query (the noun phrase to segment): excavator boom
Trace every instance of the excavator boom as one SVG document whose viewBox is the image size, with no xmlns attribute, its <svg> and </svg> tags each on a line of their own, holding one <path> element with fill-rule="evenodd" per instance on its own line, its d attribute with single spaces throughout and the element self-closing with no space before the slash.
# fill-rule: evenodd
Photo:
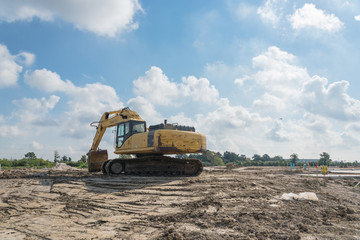
<svg viewBox="0 0 360 240">
<path fill-rule="evenodd" d="M 93 143 L 90 150 L 97 150 L 98 147 L 105 132 L 107 128 L 116 126 L 119 123 L 125 121 L 131 120 L 135 120 L 144 121 L 140 117 L 136 112 L 132 111 L 128 108 L 123 108 L 123 109 L 116 111 L 109 112 L 105 112 L 101 117 L 99 122 L 94 122 L 90 124 L 92 126 L 97 123 L 99 124 L 96 126 L 97 130 L 93 140 Z"/>
</svg>

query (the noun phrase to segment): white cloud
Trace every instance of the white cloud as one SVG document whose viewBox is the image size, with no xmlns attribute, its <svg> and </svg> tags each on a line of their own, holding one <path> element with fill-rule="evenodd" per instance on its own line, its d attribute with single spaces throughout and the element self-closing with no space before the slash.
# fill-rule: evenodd
<svg viewBox="0 0 360 240">
<path fill-rule="evenodd" d="M 241 106 L 232 106 L 227 98 L 223 98 L 219 100 L 216 110 L 215 110 L 204 115 L 200 114 L 196 116 L 196 123 L 197 131 L 203 133 L 207 136 L 208 148 L 217 151 L 223 151 L 227 150 L 244 153 L 255 152 L 260 145 L 255 143 L 264 137 L 264 132 L 266 132 L 268 128 L 268 122 L 272 120 L 269 118 L 262 118 L 259 114 L 248 110 Z"/>
<path fill-rule="evenodd" d="M 206 114 L 197 116 L 196 120 L 197 130 L 206 134 L 209 148 L 218 151 L 228 150 L 248 154 L 260 153 L 277 154 L 287 157 L 294 152 L 301 153 L 301 158 L 312 158 L 322 151 L 335 152 L 344 158 L 352 156 L 345 151 L 357 151 L 357 144 L 360 139 L 358 133 L 354 130 L 360 127 L 352 125 L 345 130 L 346 124 L 358 122 L 360 117 L 360 107 L 359 100 L 352 98 L 346 93 L 349 85 L 348 81 L 340 81 L 329 84 L 327 79 L 316 76 L 312 77 L 308 74 L 307 69 L 298 65 L 296 56 L 273 46 L 266 51 L 253 58 L 253 71 L 233 82 L 244 89 L 244 81 L 255 80 L 256 85 L 252 87 L 252 91 L 256 89 L 257 98 L 253 100 L 253 104 L 246 108 L 239 106 L 232 106 L 228 100 L 221 100 L 223 107 L 219 104 L 217 109 Z"/>
<path fill-rule="evenodd" d="M 316 135 L 318 135 L 322 136 L 327 133 L 328 129 L 331 128 L 331 125 L 329 121 L 325 118 L 316 114 L 314 114 L 310 112 L 306 112 L 303 116 L 302 120 L 302 124 L 308 129 Z"/>
<path fill-rule="evenodd" d="M 24 81 L 30 86 L 46 92 L 65 91 L 69 90 L 75 87 L 70 81 L 62 81 L 59 75 L 44 68 L 44 69 L 39 70 L 39 69 L 32 72 L 26 72 L 24 77 Z"/>
<path fill-rule="evenodd" d="M 268 48 L 268 50 L 258 56 L 253 58 L 253 68 L 258 70 L 253 76 L 253 77 L 257 83 L 266 89 L 271 92 L 272 95 L 284 97 L 287 96 L 291 96 L 295 92 L 301 88 L 302 84 L 310 78 L 305 68 L 302 68 L 293 64 L 296 60 L 295 56 L 279 49 L 278 47 L 273 46 Z"/>
<path fill-rule="evenodd" d="M 278 142 L 288 141 L 290 140 L 286 135 L 285 131 L 281 128 L 283 128 L 283 123 L 282 125 L 281 120 L 276 120 L 274 124 L 273 128 L 272 128 L 266 133 L 266 137 L 270 139 L 271 140 Z"/>
<path fill-rule="evenodd" d="M 346 126 L 345 130 L 341 135 L 343 143 L 343 147 L 351 150 L 352 146 L 359 146 L 360 142 L 360 124 L 358 123 L 351 123 Z"/>
<path fill-rule="evenodd" d="M 0 13 L 1 20 L 9 22 L 13 22 L 19 20 L 25 20 L 30 21 L 33 17 L 37 17 L 45 21 L 53 21 L 53 14 L 45 7 L 41 1 L 10 1 L 2 0 L 1 3 L 2 7 Z"/>
<path fill-rule="evenodd" d="M 314 76 L 311 80 L 307 81 L 304 85 L 299 97 L 300 102 L 299 103 L 305 110 L 314 114 L 318 114 L 324 116 L 333 118 L 338 120 L 351 121 L 356 121 L 360 120 L 360 101 L 352 98 L 346 93 L 349 83 L 345 80 L 332 83 L 326 88 L 328 81 L 326 78 L 322 78 L 318 76 Z"/>
<path fill-rule="evenodd" d="M 31 53 L 26 52 L 22 52 L 20 53 L 15 56 L 15 60 L 22 65 L 27 66 L 28 66 L 32 65 L 35 61 L 35 55 Z"/>
<path fill-rule="evenodd" d="M 115 89 L 107 85 L 104 85 L 100 83 L 95 83 L 91 84 L 87 84 L 83 87 L 75 87 L 68 91 L 64 92 L 70 96 L 69 106 L 70 105 L 72 109 L 70 115 L 78 113 L 79 117 L 83 114 L 88 113 L 92 115 L 97 115 L 106 111 L 109 111 L 121 109 L 123 105 L 120 101 Z"/>
<path fill-rule="evenodd" d="M 50 95 L 49 99 L 44 98 L 44 97 L 40 99 L 32 98 L 24 98 L 20 100 L 14 100 L 13 103 L 17 105 L 20 109 L 12 114 L 20 119 L 22 123 L 40 124 L 44 125 L 44 118 L 47 113 L 51 110 L 53 109 L 60 99 L 60 97 L 54 95 Z"/>
<path fill-rule="evenodd" d="M 248 4 L 243 2 L 233 1 L 228 1 L 229 9 L 230 11 L 234 13 L 234 14 L 238 19 L 243 20 L 256 14 L 257 8 L 256 10 L 256 6 Z"/>
<path fill-rule="evenodd" d="M 37 70 L 31 72 L 27 72 L 25 75 L 25 82 L 32 87 L 51 93 L 54 92 L 62 92 L 70 96 L 69 104 L 74 111 L 72 114 L 79 112 L 83 114 L 84 112 L 99 113 L 99 110 L 104 110 L 106 111 L 118 109 L 119 98 L 116 93 L 116 92 L 112 87 L 98 83 L 87 84 L 83 87 L 76 86 L 69 80 L 64 81 L 58 74 L 49 70 L 45 69 Z M 104 109 L 107 107 L 112 109 Z"/>
<path fill-rule="evenodd" d="M 54 19 L 59 18 L 74 25 L 77 29 L 90 31 L 100 35 L 112 37 L 121 32 L 136 29 L 138 28 L 138 23 L 134 21 L 134 16 L 138 11 L 142 11 L 141 5 L 139 4 L 138 0 L 124 0 L 120 1 L 116 0 L 99 1 L 93 0 L 79 0 L 75 1 L 69 0 L 56 1 L 38 0 L 29 0 L 11 1 L 1 0 L 0 20 L 11 22 L 22 20 L 31 21 L 35 16 L 43 21 L 54 21 Z"/>
<path fill-rule="evenodd" d="M 18 107 L 12 113 L 8 120 L 1 122 L 0 127 L 1 136 L 13 137 L 21 135 L 23 141 L 28 143 L 33 148 L 41 148 L 47 158 L 52 159 L 53 150 L 58 150 L 69 156 L 78 157 L 88 151 L 96 131 L 95 129 L 90 127 L 89 124 L 94 121 L 98 121 L 103 113 L 106 112 L 120 109 L 124 107 L 117 94 L 114 88 L 100 83 L 90 83 L 83 86 L 77 86 L 68 80 L 64 81 L 58 74 L 45 69 L 26 72 L 25 82 L 32 87 L 51 94 L 55 93 L 60 96 L 52 95 L 42 98 L 25 98 L 12 101 Z M 100 147 L 104 149 L 109 149 L 109 157 L 116 157 L 112 154 L 113 144 L 113 138 L 111 128 L 105 134 L 101 142 Z M 22 151 L 29 151 L 27 147 L 22 147 Z M 7 124 L 11 120 L 15 125 Z M 69 146 L 73 147 L 71 152 Z"/>
<path fill-rule="evenodd" d="M 161 105 L 165 106 L 176 105 L 181 105 L 185 100 L 187 98 L 197 102 L 210 103 L 217 102 L 219 94 L 216 88 L 205 78 L 197 79 L 195 76 L 183 77 L 181 83 L 178 83 L 170 81 L 160 68 L 152 66 L 147 72 L 145 76 L 140 77 L 136 80 L 133 81 L 134 89 L 134 93 L 145 98 L 155 105 Z"/>
<path fill-rule="evenodd" d="M 218 61 L 217 62 L 210 64 L 206 64 L 205 69 L 204 67 L 205 76 L 206 76 L 213 81 L 219 82 L 223 83 L 224 79 L 237 79 L 239 75 L 246 71 L 246 67 L 239 65 L 233 66 L 231 67 L 224 63 L 225 62 Z"/>
<path fill-rule="evenodd" d="M 197 128 L 199 123 L 195 121 L 196 120 L 186 116 L 184 112 L 180 112 L 173 116 L 170 116 L 168 120 L 169 123 L 176 123 L 180 125 L 191 126 Z M 196 129 L 195 129 L 196 131 L 198 130 Z"/>
<path fill-rule="evenodd" d="M 253 114 L 241 106 L 231 106 L 229 100 L 223 97 L 218 103 L 218 107 L 215 111 L 208 114 L 205 121 L 208 124 L 213 126 L 210 131 L 218 133 L 224 133 L 224 130 L 239 129 L 246 129 L 260 119 L 259 115 L 255 113 Z"/>
<path fill-rule="evenodd" d="M 302 157 L 309 158 L 313 158 L 323 151 L 329 152 L 337 147 L 341 142 L 341 138 L 338 129 L 333 129 L 336 128 L 337 123 L 332 120 L 322 116 L 316 115 L 309 113 L 305 113 L 302 118 L 295 119 L 291 121 L 285 121 L 284 126 L 286 130 L 286 133 L 290 135 L 289 137 L 294 152 L 302 153 Z"/>
<path fill-rule="evenodd" d="M 296 57 L 276 47 L 270 47 L 267 51 L 253 58 L 253 66 L 256 71 L 251 77 L 255 80 L 257 84 L 263 87 L 265 91 L 263 95 L 253 101 L 253 108 L 263 114 L 269 114 L 275 117 L 275 114 L 285 115 L 291 113 L 295 114 L 310 113 L 328 118 L 344 121 L 356 121 L 360 119 L 360 101 L 352 98 L 346 93 L 349 85 L 348 81 L 338 81 L 328 85 L 328 79 L 317 76 L 309 77 L 307 70 L 296 65 Z"/>
<path fill-rule="evenodd" d="M 346 127 L 347 132 L 348 131 L 352 131 L 358 134 L 359 132 L 360 134 L 360 123 L 352 123 L 350 124 Z M 359 134 L 358 136 L 360 136 Z"/>
<path fill-rule="evenodd" d="M 253 105 L 255 109 L 260 110 L 263 112 L 268 112 L 270 113 L 279 112 L 285 109 L 286 108 L 286 104 L 284 100 L 284 98 L 279 98 L 281 97 L 274 96 L 268 93 L 266 93 L 261 97 L 263 98 L 254 100 Z"/>
<path fill-rule="evenodd" d="M 218 99 L 219 95 L 218 90 L 214 87 L 216 86 L 210 85 L 210 84 L 209 80 L 205 78 L 201 78 L 197 79 L 197 78 L 193 76 L 190 76 L 186 78 L 184 76 L 182 79 L 182 83 L 180 86 L 180 90 L 181 94 L 187 97 L 189 97 L 193 100 L 197 102 L 201 102 L 208 103 L 214 102 Z"/>
<path fill-rule="evenodd" d="M 356 15 L 358 16 L 354 16 L 354 18 L 356 21 L 360 21 L 360 15 Z"/>
<path fill-rule="evenodd" d="M 257 11 L 257 14 L 259 14 L 261 18 L 264 22 L 271 23 L 274 27 L 277 26 L 277 25 L 281 18 L 281 14 L 278 11 L 277 7 L 276 7 L 278 0 L 267 0 L 264 5 L 260 6 Z"/>
<path fill-rule="evenodd" d="M 13 126 L 7 125 L 0 125 L 0 136 L 5 137 L 13 136 L 17 136 L 20 135 L 20 130 L 18 126 L 16 125 L 11 125 Z"/>
<path fill-rule="evenodd" d="M 153 66 L 147 71 L 145 76 L 140 77 L 136 80 L 133 81 L 134 89 L 134 94 L 142 96 L 151 101 L 151 103 L 161 105 L 168 105 L 173 104 L 175 99 L 176 99 L 180 96 L 180 92 L 178 86 L 175 82 L 171 82 L 168 78 L 162 71 L 160 68 Z"/>
<path fill-rule="evenodd" d="M 132 109 L 136 110 L 137 113 L 146 121 L 147 121 L 147 124 L 157 124 L 163 120 L 163 118 L 160 113 L 158 113 L 155 109 L 154 105 L 149 102 L 148 100 L 141 96 L 137 96 L 137 97 L 131 99 L 127 102 L 127 106 L 128 106 Z"/>
<path fill-rule="evenodd" d="M 33 143 L 32 141 L 30 145 L 31 149 L 39 150 L 42 150 L 44 148 L 43 145 L 42 145 L 38 142 L 37 141 L 33 141 Z"/>
<path fill-rule="evenodd" d="M 89 131 L 84 131 L 84 126 L 88 126 L 90 122 L 99 120 L 101 116 L 104 112 L 121 109 L 123 105 L 120 101 L 114 88 L 98 83 L 87 84 L 83 87 L 76 86 L 69 80 L 65 81 L 56 73 L 46 69 L 43 69 L 25 73 L 25 82 L 32 87 L 51 93 L 57 92 L 67 94 L 68 104 L 67 110 L 65 113 L 67 117 L 63 119 L 59 128 L 62 131 L 60 135 L 71 138 L 83 138 L 89 136 L 90 133 L 90 128 L 88 128 Z"/>
<path fill-rule="evenodd" d="M 20 53 L 16 55 L 12 55 L 9 51 L 6 45 L 0 44 L 0 88 L 2 88 L 16 85 L 19 78 L 19 74 L 23 71 L 23 66 L 30 66 L 35 60 L 35 55 L 31 53 L 27 52 L 20 52 Z"/>
<path fill-rule="evenodd" d="M 16 85 L 19 77 L 19 74 L 22 70 L 22 66 L 18 65 L 15 61 L 15 56 L 11 55 L 6 46 L 1 44 L 0 45 L 0 88 Z"/>
<path fill-rule="evenodd" d="M 242 78 L 238 78 L 234 80 L 234 83 L 240 88 L 244 86 L 244 84 L 246 81 L 251 79 L 251 77 L 247 75 L 243 76 Z"/>
<path fill-rule="evenodd" d="M 332 33 L 338 32 L 339 30 L 343 28 L 344 24 L 340 19 L 333 14 L 326 14 L 322 9 L 317 9 L 315 5 L 307 3 L 301 8 L 296 10 L 294 14 L 289 16 L 289 20 L 291 23 L 293 29 L 298 30 L 309 28 L 313 28 L 318 29 Z"/>
<path fill-rule="evenodd" d="M 186 112 L 181 112 L 167 118 L 169 122 L 175 122 L 184 125 L 196 126 L 197 131 L 206 134 L 209 149 L 216 150 L 228 150 L 242 152 L 258 152 L 263 145 L 256 143 L 264 140 L 262 139 L 267 136 L 271 142 L 275 143 L 288 141 L 288 136 L 282 128 L 274 128 L 273 121 L 270 117 L 262 117 L 257 113 L 245 108 L 241 106 L 232 106 L 227 98 L 220 99 L 219 94 L 215 87 L 211 87 L 209 81 L 203 78 L 199 79 L 193 76 L 187 78 L 183 78 L 181 83 L 171 82 L 160 68 L 152 67 L 145 75 L 134 81 L 134 92 L 140 96 L 129 100 L 128 104 L 132 109 L 136 109 L 143 118 L 149 122 L 156 123 L 161 122 L 164 118 L 156 111 L 155 106 L 175 106 L 186 97 L 192 103 L 196 101 L 202 101 L 206 102 L 210 101 L 209 96 L 216 100 L 212 106 L 215 110 L 208 112 L 203 111 L 194 118 L 186 116 Z M 258 104 L 259 109 L 261 104 L 263 108 L 271 106 L 282 109 L 284 104 L 278 97 L 272 95 L 264 96 L 264 102 Z M 281 59 L 291 56 L 280 51 L 276 56 Z M 194 96 L 201 96 L 205 94 L 206 99 L 198 99 Z M 278 104 L 272 105 L 275 98 Z M 167 105 L 161 103 L 166 101 Z M 163 92 L 166 95 L 162 96 Z M 271 147 L 266 148 L 271 150 Z M 285 55 L 279 57 L 281 54 Z M 270 135 L 272 130 L 272 137 Z"/>
</svg>

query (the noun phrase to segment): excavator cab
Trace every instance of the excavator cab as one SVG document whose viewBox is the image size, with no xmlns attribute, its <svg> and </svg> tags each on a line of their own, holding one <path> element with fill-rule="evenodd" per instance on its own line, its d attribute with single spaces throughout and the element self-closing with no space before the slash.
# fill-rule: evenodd
<svg viewBox="0 0 360 240">
<path fill-rule="evenodd" d="M 142 133 L 146 132 L 146 122 L 142 121 L 140 121 L 130 120 L 130 121 L 119 123 L 117 126 L 116 136 L 116 140 L 115 143 L 117 148 L 120 148 L 127 139 L 133 135 L 138 133 Z"/>
</svg>

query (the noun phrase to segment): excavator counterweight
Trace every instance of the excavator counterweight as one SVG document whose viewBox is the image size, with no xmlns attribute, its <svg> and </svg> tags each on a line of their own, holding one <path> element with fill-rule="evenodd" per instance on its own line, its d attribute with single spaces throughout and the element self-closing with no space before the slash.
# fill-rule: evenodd
<svg viewBox="0 0 360 240">
<path fill-rule="evenodd" d="M 147 175 L 196 175 L 200 174 L 203 168 L 201 161 L 194 159 L 179 159 L 163 155 L 168 154 L 203 153 L 206 149 L 206 139 L 205 135 L 195 132 L 195 127 L 183 126 L 176 124 L 169 124 L 165 121 L 160 124 L 147 127 L 145 121 L 134 111 L 128 108 L 124 108 L 120 110 L 111 112 L 105 112 L 96 126 L 97 130 L 91 148 L 88 153 L 88 170 L 91 172 L 101 171 L 105 174 L 110 175 L 128 174 Z M 107 150 L 102 150 L 98 149 L 101 140 L 107 128 L 116 126 L 115 149 L 114 154 L 122 154 L 135 155 L 135 158 L 120 158 L 108 160 Z"/>
</svg>

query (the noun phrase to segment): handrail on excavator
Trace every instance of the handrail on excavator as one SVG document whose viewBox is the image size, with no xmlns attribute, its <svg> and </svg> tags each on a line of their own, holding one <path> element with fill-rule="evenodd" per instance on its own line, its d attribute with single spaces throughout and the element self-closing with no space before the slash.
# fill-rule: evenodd
<svg viewBox="0 0 360 240">
<path fill-rule="evenodd" d="M 94 124 L 99 124 L 99 121 L 95 121 L 89 124 L 91 125 L 89 126 L 94 127 L 99 128 L 97 127 L 99 126 Z"/>
</svg>

